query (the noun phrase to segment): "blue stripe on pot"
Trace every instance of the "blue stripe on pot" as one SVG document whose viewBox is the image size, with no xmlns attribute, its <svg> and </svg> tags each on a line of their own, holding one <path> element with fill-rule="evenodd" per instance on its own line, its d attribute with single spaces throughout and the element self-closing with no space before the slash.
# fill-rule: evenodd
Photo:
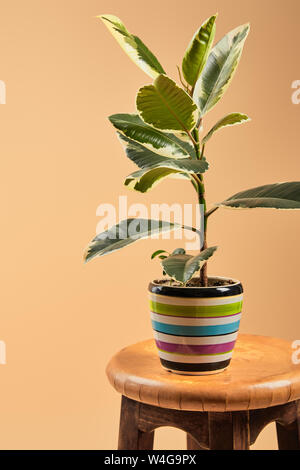
<svg viewBox="0 0 300 470">
<path fill-rule="evenodd" d="M 221 335 L 236 332 L 239 328 L 240 321 L 224 325 L 204 326 L 192 326 L 172 325 L 158 322 L 152 320 L 152 325 L 154 330 L 159 332 L 181 336 L 201 336 L 199 337 L 208 336 Z"/>
</svg>

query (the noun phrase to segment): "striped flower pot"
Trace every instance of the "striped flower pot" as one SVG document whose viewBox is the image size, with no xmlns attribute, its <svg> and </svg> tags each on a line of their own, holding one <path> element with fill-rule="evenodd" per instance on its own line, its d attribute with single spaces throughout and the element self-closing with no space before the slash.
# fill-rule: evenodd
<svg viewBox="0 0 300 470">
<path fill-rule="evenodd" d="M 157 348 L 162 366 L 166 369 L 178 374 L 195 375 L 211 374 L 220 372 L 226 369 L 230 362 L 238 332 L 240 322 L 243 296 L 243 289 L 240 281 L 234 281 L 234 283 L 219 287 L 193 287 L 187 288 L 166 286 L 154 283 L 149 283 L 151 319 Z M 219 280 L 225 278 L 213 278 Z"/>
</svg>

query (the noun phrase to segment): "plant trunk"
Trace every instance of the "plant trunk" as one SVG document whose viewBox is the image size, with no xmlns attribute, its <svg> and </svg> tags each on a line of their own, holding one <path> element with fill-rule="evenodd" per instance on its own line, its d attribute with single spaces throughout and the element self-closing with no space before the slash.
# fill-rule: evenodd
<svg viewBox="0 0 300 470">
<path fill-rule="evenodd" d="M 205 263 L 202 267 L 200 271 L 200 282 L 202 287 L 207 287 L 208 285 L 207 267 L 207 263 Z"/>
<path fill-rule="evenodd" d="M 207 261 L 202 267 L 200 271 L 200 285 L 203 287 L 207 287 L 208 285 L 207 265 Z M 205 250 L 207 247 L 206 232 L 206 228 L 207 220 L 205 217 L 204 222 L 205 225 L 204 230 L 204 241 L 201 251 Z"/>
<path fill-rule="evenodd" d="M 203 227 L 203 246 L 200 247 L 200 252 L 206 249 L 207 247 L 207 221 L 206 210 L 205 189 L 202 175 L 200 175 L 201 184 L 200 187 L 199 198 L 200 210 L 200 212 L 202 208 L 204 212 Z M 207 270 L 207 263 L 205 263 L 202 267 L 200 271 L 200 285 L 203 287 L 207 287 L 208 283 Z M 200 242 L 202 241 L 201 239 Z"/>
<path fill-rule="evenodd" d="M 207 243 L 206 239 L 207 229 L 206 205 L 205 194 L 205 187 L 202 174 L 197 174 L 198 182 L 198 199 L 200 206 L 200 212 L 202 207 L 204 211 L 204 216 L 203 239 L 203 245 L 200 249 L 200 252 L 207 248 Z M 194 145 L 197 159 L 201 160 L 203 153 L 204 147 L 203 145 L 202 152 L 200 152 L 199 133 L 199 129 L 195 128 L 192 133 L 195 140 L 196 144 Z M 207 269 L 207 262 L 202 267 L 200 271 L 200 285 L 205 288 L 208 284 Z"/>
</svg>

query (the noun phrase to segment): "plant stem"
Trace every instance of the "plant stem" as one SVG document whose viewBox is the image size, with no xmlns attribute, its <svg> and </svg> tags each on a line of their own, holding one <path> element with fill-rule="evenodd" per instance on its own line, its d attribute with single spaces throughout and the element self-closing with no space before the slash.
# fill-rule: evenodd
<svg viewBox="0 0 300 470">
<path fill-rule="evenodd" d="M 205 262 L 205 263 L 200 270 L 200 282 L 201 286 L 206 287 L 208 286 L 208 281 L 207 266 L 207 262 Z M 203 246 L 203 250 L 207 248 L 207 243 L 206 240 Z"/>
<path fill-rule="evenodd" d="M 205 145 L 206 144 L 203 144 L 201 152 L 201 154 L 200 158 L 202 159 L 204 155 Z"/>
<path fill-rule="evenodd" d="M 191 140 L 196 150 L 197 142 L 191 132 L 187 131 L 186 132 L 187 134 Z M 199 146 L 199 141 L 198 144 Z"/>
<path fill-rule="evenodd" d="M 203 207 L 204 217 L 204 222 L 203 220 L 204 225 L 202 233 L 203 233 L 203 244 L 201 248 L 200 246 L 200 252 L 206 249 L 207 247 L 207 224 L 206 205 L 205 192 L 204 183 L 202 182 L 201 188 L 201 192 L 199 195 L 200 212 Z M 200 270 L 200 285 L 204 287 L 206 287 L 208 284 L 207 267 L 207 263 L 205 263 Z"/>
<path fill-rule="evenodd" d="M 207 218 L 216 211 L 216 210 L 220 207 L 216 206 L 210 209 L 210 210 L 205 213 L 207 214 L 205 214 Z"/>
<path fill-rule="evenodd" d="M 198 174 L 199 181 L 198 186 L 198 199 L 200 207 L 200 212 L 203 207 L 204 215 L 203 240 L 203 244 L 200 248 L 200 252 L 207 248 L 207 221 L 206 208 L 205 189 L 204 180 L 202 174 Z M 199 131 L 196 127 L 192 133 L 195 141 L 194 148 L 195 148 L 196 156 L 199 161 L 203 156 L 203 148 L 201 153 L 200 147 L 199 136 Z M 200 285 L 204 287 L 208 285 L 207 270 L 207 263 L 205 263 L 200 271 Z"/>
<path fill-rule="evenodd" d="M 194 140 L 194 146 L 196 154 L 197 159 L 201 159 L 200 147 L 199 136 L 199 130 L 197 128 L 194 128 L 193 132 L 192 130 L 192 136 Z"/>
</svg>

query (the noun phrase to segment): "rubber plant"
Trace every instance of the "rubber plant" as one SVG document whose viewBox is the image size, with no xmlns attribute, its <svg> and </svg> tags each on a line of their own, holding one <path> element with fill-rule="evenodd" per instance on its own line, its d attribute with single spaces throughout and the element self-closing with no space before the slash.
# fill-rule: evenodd
<svg viewBox="0 0 300 470">
<path fill-rule="evenodd" d="M 207 262 L 218 247 L 207 247 L 207 231 L 209 218 L 221 207 L 238 208 L 248 208 L 300 209 L 300 182 L 273 183 L 240 191 L 207 209 L 206 200 L 205 173 L 208 169 L 206 153 L 210 139 L 222 128 L 248 122 L 249 118 L 246 114 L 235 112 L 222 117 L 206 134 L 203 129 L 206 114 L 213 109 L 222 97 L 231 83 L 240 60 L 245 42 L 249 32 L 249 24 L 242 25 L 232 30 L 213 46 L 216 29 L 216 15 L 212 16 L 203 23 L 195 33 L 186 50 L 179 73 L 179 84 L 169 77 L 158 60 L 140 39 L 128 31 L 120 19 L 112 15 L 99 16 L 128 56 L 152 79 L 152 83 L 139 89 L 136 98 L 137 113 L 131 114 L 114 114 L 108 118 L 115 128 L 124 147 L 127 157 L 137 165 L 138 170 L 126 177 L 125 184 L 128 188 L 144 193 L 149 191 L 165 179 L 179 177 L 192 184 L 197 196 L 197 200 L 204 213 L 203 226 L 195 228 L 191 227 L 183 227 L 199 233 L 200 237 L 199 253 L 195 256 L 188 254 L 180 248 L 170 254 L 161 249 L 152 254 L 152 258 L 159 256 L 165 274 L 169 276 L 169 286 L 180 286 L 190 293 L 197 286 L 204 289 L 208 287 Z M 113 252 L 128 245 L 139 239 L 148 237 L 155 233 L 177 229 L 179 224 L 160 220 L 129 219 L 120 221 L 117 225 L 98 235 L 91 241 L 85 253 L 85 261 Z M 156 314 L 178 315 L 179 307 L 168 309 L 165 301 L 161 304 L 152 297 L 151 310 Z M 210 308 L 199 301 L 197 305 L 190 305 L 190 314 L 198 315 Z M 177 366 L 177 370 L 193 372 L 211 369 L 207 366 L 201 369 L 197 364 L 186 369 Z M 160 295 L 165 294 L 157 286 L 149 291 Z M 164 366 L 171 370 L 170 361 L 166 360 Z M 242 290 L 240 286 L 241 290 L 227 293 L 240 295 Z M 190 296 L 175 289 L 178 295 Z M 164 307 L 155 308 L 156 302 Z M 222 294 L 215 291 L 214 298 Z M 157 317 L 153 325 L 156 332 Z M 179 334 L 176 328 L 172 334 Z M 173 296 L 170 290 L 166 295 Z M 161 330 L 163 335 L 168 330 Z"/>
<path fill-rule="evenodd" d="M 249 24 L 240 26 L 227 34 L 212 48 L 216 27 L 216 14 L 205 21 L 196 32 L 188 46 L 182 62 L 182 75 L 179 70 L 181 87 L 168 77 L 159 61 L 139 38 L 128 31 L 120 19 L 112 15 L 101 15 L 101 19 L 129 57 L 154 80 L 152 84 L 144 86 L 138 91 L 136 99 L 137 114 L 116 114 L 109 117 L 125 147 L 126 156 L 140 168 L 125 179 L 125 186 L 143 193 L 147 192 L 164 179 L 179 174 L 191 183 L 204 210 L 204 222 L 202 242 L 199 255 L 193 257 L 180 250 L 169 256 L 165 257 L 166 252 L 160 251 L 153 254 L 161 257 L 164 271 L 180 283 L 187 283 L 197 271 L 201 272 L 200 286 L 207 286 L 207 261 L 217 247 L 207 248 L 207 226 L 209 217 L 220 207 L 243 208 L 263 207 L 281 209 L 300 209 L 300 182 L 291 182 L 270 184 L 242 191 L 227 198 L 207 211 L 206 204 L 204 174 L 208 167 L 205 155 L 206 146 L 215 133 L 222 128 L 239 124 L 249 121 L 249 116 L 241 113 L 231 113 L 220 119 L 205 136 L 199 139 L 199 130 L 203 130 L 203 118 L 220 100 L 230 84 L 238 65 L 249 30 Z M 128 219 L 94 238 L 85 253 L 86 261 L 115 251 L 139 239 L 148 237 L 154 233 L 178 228 L 178 225 L 167 222 L 141 219 Z M 130 236 L 130 225 L 134 233 L 133 227 L 140 227 L 140 233 Z"/>
</svg>

